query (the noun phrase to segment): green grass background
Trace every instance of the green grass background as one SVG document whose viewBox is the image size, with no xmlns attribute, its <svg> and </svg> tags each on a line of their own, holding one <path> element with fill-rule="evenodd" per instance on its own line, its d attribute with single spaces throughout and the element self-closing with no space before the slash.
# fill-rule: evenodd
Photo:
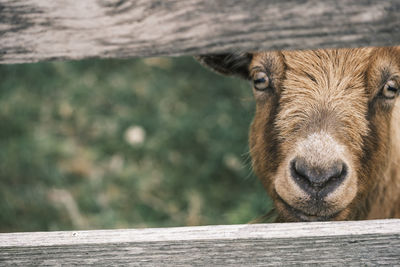
<svg viewBox="0 0 400 267">
<path fill-rule="evenodd" d="M 248 82 L 237 79 L 219 76 L 206 70 L 191 58 L 155 58 L 124 60 L 100 60 L 96 59 L 68 62 L 54 62 L 14 65 L 0 65 L 0 232 L 114 228 L 155 227 L 245 223 L 267 212 L 271 206 L 271 202 L 264 191 L 261 184 L 251 172 L 247 141 L 248 130 L 254 110 L 254 103 Z M 128 141 L 133 128 L 140 131 L 142 139 L 136 142 Z"/>
</svg>

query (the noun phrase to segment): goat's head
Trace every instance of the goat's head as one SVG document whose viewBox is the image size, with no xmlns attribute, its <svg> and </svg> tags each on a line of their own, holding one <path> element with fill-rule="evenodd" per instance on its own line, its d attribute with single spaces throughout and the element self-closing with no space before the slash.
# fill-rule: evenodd
<svg viewBox="0 0 400 267">
<path fill-rule="evenodd" d="M 252 81 L 256 107 L 255 117 L 251 126 L 249 141 L 254 171 L 261 180 L 265 188 L 274 201 L 275 206 L 282 221 L 344 220 L 362 218 L 368 205 L 365 200 L 378 182 L 389 159 L 390 147 L 391 118 L 400 84 L 400 50 L 396 48 L 364 48 L 362 49 L 348 49 L 305 51 L 263 52 L 237 54 L 207 55 L 196 57 L 200 62 L 220 73 L 230 75 L 237 75 Z"/>
</svg>

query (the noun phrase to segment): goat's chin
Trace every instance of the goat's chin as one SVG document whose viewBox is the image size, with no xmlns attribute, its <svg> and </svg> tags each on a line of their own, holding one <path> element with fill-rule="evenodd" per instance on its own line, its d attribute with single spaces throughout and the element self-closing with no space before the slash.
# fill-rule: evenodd
<svg viewBox="0 0 400 267">
<path fill-rule="evenodd" d="M 341 202 L 337 201 L 329 201 L 329 197 L 324 199 L 313 199 L 309 197 L 304 198 L 304 196 L 296 198 L 292 196 L 291 198 L 287 199 L 285 198 L 286 194 L 280 195 L 279 191 L 275 191 L 275 196 L 274 200 L 276 208 L 282 221 L 293 222 L 301 222 L 324 221 L 331 221 L 346 220 L 349 215 L 349 208 L 351 201 L 346 200 Z"/>
<path fill-rule="evenodd" d="M 323 202 L 321 203 L 310 203 L 307 205 L 304 204 L 299 207 L 301 208 L 295 207 L 290 205 L 278 195 L 277 199 L 275 201 L 275 205 L 277 209 L 279 216 L 282 221 L 293 222 L 301 222 L 324 221 L 330 221 L 345 220 L 347 216 L 348 212 L 344 208 L 339 210 L 332 207 L 328 204 Z"/>
</svg>

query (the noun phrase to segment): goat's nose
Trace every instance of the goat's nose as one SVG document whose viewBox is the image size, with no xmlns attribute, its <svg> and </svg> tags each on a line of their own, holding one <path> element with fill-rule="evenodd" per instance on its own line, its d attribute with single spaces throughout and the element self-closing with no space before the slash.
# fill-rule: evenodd
<svg viewBox="0 0 400 267">
<path fill-rule="evenodd" d="M 329 193 L 335 190 L 344 180 L 347 175 L 347 166 L 343 161 L 339 160 L 333 163 L 326 166 L 315 166 L 307 163 L 307 161 L 303 158 L 296 158 L 291 161 L 290 169 L 291 175 L 295 181 L 302 189 L 313 197 L 321 199 L 325 197 Z"/>
</svg>

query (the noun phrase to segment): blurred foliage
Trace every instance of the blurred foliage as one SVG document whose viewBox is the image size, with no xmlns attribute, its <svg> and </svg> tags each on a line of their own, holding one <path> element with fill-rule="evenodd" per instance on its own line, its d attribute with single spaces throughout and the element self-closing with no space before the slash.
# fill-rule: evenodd
<svg viewBox="0 0 400 267">
<path fill-rule="evenodd" d="M 247 151 L 247 130 L 251 121 L 254 106 L 248 82 L 219 76 L 204 69 L 191 58 L 149 58 L 130 60 L 88 60 L 72 62 L 48 62 L 44 63 L 0 66 L 0 232 L 23 231 L 176 226 L 193 225 L 245 223 L 267 212 L 271 204 L 260 183 L 251 173 L 250 161 Z"/>
</svg>

